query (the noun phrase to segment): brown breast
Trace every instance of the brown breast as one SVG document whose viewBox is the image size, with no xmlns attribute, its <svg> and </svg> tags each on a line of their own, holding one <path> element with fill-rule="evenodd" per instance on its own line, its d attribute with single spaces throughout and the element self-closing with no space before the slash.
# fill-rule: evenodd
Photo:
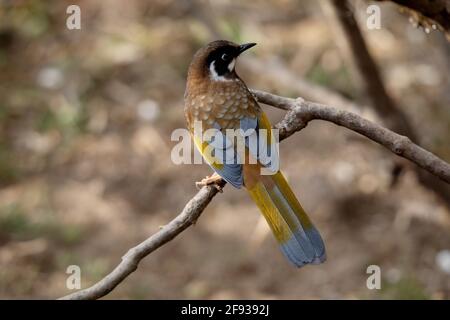
<svg viewBox="0 0 450 320">
<path fill-rule="evenodd" d="M 185 114 L 188 124 L 189 129 L 193 131 L 193 125 L 194 121 L 202 121 L 202 125 L 203 129 L 213 128 L 215 121 L 224 129 L 237 129 L 240 125 L 239 120 L 245 117 L 255 118 L 260 111 L 260 108 L 253 96 L 241 79 L 237 78 L 229 81 L 209 81 L 203 86 L 196 86 L 193 88 L 188 86 L 185 98 Z"/>
</svg>

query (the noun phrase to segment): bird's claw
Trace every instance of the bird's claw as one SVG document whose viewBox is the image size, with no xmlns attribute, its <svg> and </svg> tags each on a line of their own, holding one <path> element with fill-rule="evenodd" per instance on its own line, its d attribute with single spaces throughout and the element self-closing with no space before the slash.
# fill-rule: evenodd
<svg viewBox="0 0 450 320">
<path fill-rule="evenodd" d="M 215 188 L 221 193 L 223 192 L 223 187 L 219 184 L 222 179 L 221 178 L 219 175 L 211 175 L 213 176 L 208 176 L 200 181 L 195 183 L 196 187 L 199 189 L 203 188 L 202 187 L 211 185 L 212 186 Z"/>
</svg>

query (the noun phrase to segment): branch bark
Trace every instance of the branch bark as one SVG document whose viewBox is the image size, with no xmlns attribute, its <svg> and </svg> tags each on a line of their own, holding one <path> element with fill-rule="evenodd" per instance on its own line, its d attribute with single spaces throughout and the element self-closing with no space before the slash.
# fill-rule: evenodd
<svg viewBox="0 0 450 320">
<path fill-rule="evenodd" d="M 309 121 L 316 120 L 325 120 L 354 131 L 382 145 L 392 152 L 413 162 L 450 184 L 450 165 L 438 157 L 415 144 L 408 138 L 367 120 L 354 113 L 341 110 L 321 104 L 306 101 L 300 98 L 295 99 L 287 98 L 256 90 L 252 90 L 259 102 L 288 111 L 283 120 L 275 126 L 280 132 L 280 140 L 283 140 L 306 127 Z M 61 299 L 81 300 L 98 299 L 108 294 L 138 268 L 140 261 L 157 249 L 173 239 L 190 226 L 194 224 L 207 206 L 219 191 L 214 187 L 208 186 L 202 188 L 186 205 L 179 215 L 156 233 L 128 251 L 123 257 L 121 262 L 113 271 L 91 287 L 79 291 L 63 297 Z M 226 182 L 222 181 L 222 187 Z"/>
<path fill-rule="evenodd" d="M 379 1 L 390 1 L 395 3 L 405 9 L 407 10 L 403 10 L 409 12 L 412 18 L 425 28 L 433 28 L 433 24 L 436 23 L 441 30 L 445 33 L 448 40 L 450 41 L 450 5 L 448 0 L 376 0 Z"/>
</svg>

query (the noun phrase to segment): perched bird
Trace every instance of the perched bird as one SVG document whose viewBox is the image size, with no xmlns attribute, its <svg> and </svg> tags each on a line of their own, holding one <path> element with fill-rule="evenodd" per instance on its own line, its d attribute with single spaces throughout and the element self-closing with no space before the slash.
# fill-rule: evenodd
<svg viewBox="0 0 450 320">
<path fill-rule="evenodd" d="M 224 40 L 219 40 L 210 43 L 196 52 L 189 67 L 185 97 L 185 115 L 190 132 L 196 146 L 215 173 L 197 184 L 201 186 L 212 184 L 217 185 L 222 178 L 236 188 L 245 187 L 267 221 L 283 253 L 295 266 L 300 267 L 306 264 L 317 264 L 323 262 L 326 258 L 324 243 L 319 233 L 308 217 L 282 174 L 277 168 L 278 154 L 273 146 L 277 143 L 270 122 L 245 84 L 236 73 L 235 68 L 238 55 L 257 44 L 249 43 L 240 45 Z M 238 133 L 232 139 L 227 136 L 231 129 Z M 215 133 L 209 138 L 202 135 L 212 129 Z M 244 149 L 236 147 L 239 141 L 244 145 Z"/>
</svg>

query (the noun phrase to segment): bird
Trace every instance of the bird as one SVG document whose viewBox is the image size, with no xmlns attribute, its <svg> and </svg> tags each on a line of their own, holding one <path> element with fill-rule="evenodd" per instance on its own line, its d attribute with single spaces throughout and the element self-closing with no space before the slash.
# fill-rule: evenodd
<svg viewBox="0 0 450 320">
<path fill-rule="evenodd" d="M 303 209 L 294 193 L 279 168 L 278 153 L 276 146 L 276 136 L 268 118 L 259 105 L 256 98 L 236 72 L 235 68 L 238 57 L 245 51 L 253 47 L 256 43 L 237 44 L 226 40 L 217 40 L 207 44 L 196 52 L 188 68 L 186 87 L 184 98 L 184 112 L 188 129 L 196 147 L 215 173 L 196 183 L 198 187 L 210 185 L 216 186 L 220 192 L 223 180 L 239 189 L 246 189 L 266 220 L 275 237 L 282 252 L 294 266 L 299 267 L 309 264 L 320 264 L 326 260 L 325 246 L 321 236 Z M 231 138 L 227 137 L 229 132 L 235 133 Z M 214 131 L 207 136 L 207 131 Z M 238 147 L 240 142 L 243 148 Z"/>
</svg>

